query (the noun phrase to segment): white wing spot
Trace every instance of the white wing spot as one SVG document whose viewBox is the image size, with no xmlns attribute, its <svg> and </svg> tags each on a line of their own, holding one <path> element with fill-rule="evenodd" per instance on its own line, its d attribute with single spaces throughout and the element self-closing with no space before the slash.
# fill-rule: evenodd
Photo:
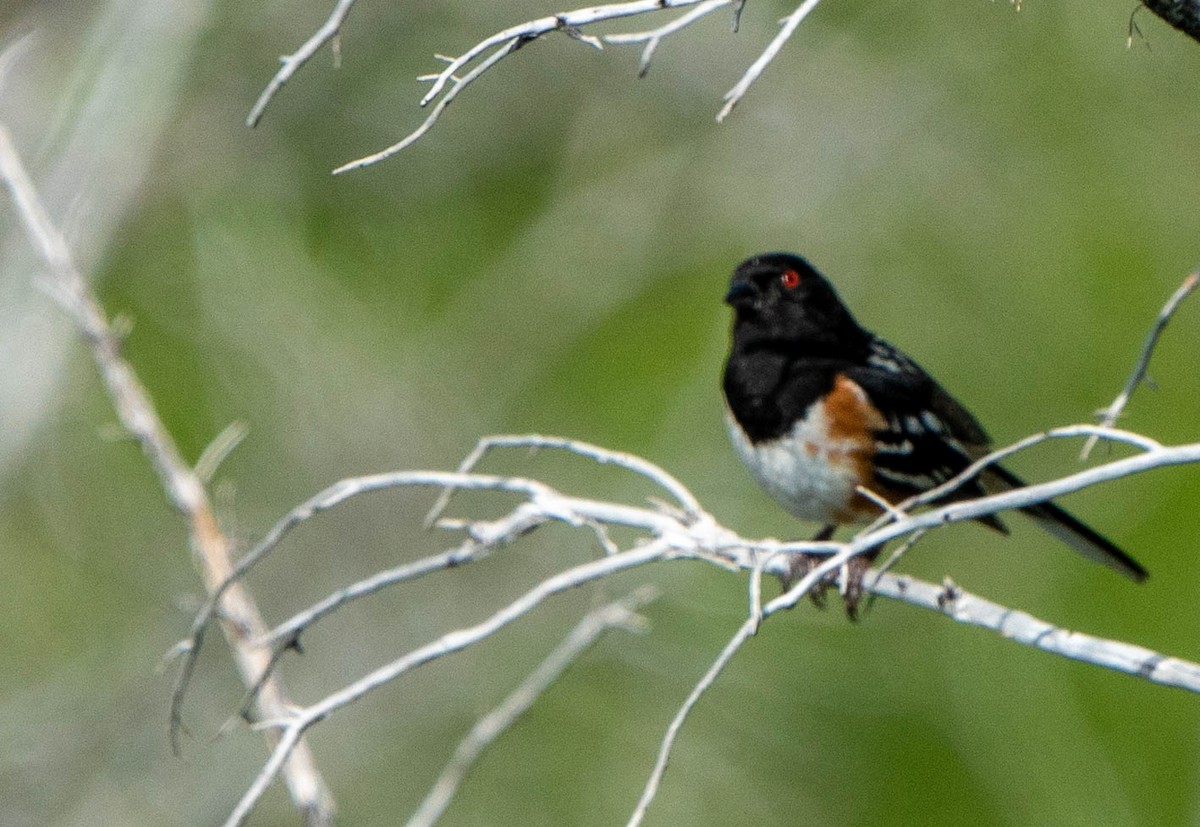
<svg viewBox="0 0 1200 827">
<path fill-rule="evenodd" d="M 901 373 L 903 369 L 901 364 L 883 353 L 876 351 L 867 356 L 868 363 L 892 373 Z"/>
<path fill-rule="evenodd" d="M 927 428 L 935 433 L 942 434 L 946 433 L 946 429 L 944 423 L 933 412 L 923 409 L 920 415 L 921 420 Z"/>
<path fill-rule="evenodd" d="M 876 453 L 880 454 L 899 455 L 908 455 L 913 453 L 914 447 L 912 441 L 906 438 L 897 443 L 878 441 L 876 443 Z"/>
<path fill-rule="evenodd" d="M 877 466 L 875 472 L 878 477 L 921 490 L 932 488 L 936 485 L 936 480 L 928 474 L 906 474 L 882 467 Z"/>
</svg>

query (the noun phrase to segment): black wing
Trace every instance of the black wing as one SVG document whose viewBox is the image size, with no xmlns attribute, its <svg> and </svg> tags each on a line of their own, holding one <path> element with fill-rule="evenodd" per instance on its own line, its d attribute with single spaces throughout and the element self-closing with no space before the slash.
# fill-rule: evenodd
<svg viewBox="0 0 1200 827">
<path fill-rule="evenodd" d="M 866 365 L 846 370 L 849 377 L 859 384 L 886 421 L 888 427 L 876 432 L 875 479 L 880 486 L 918 494 L 951 479 L 988 451 L 988 436 L 969 412 L 939 385 L 921 367 L 885 341 L 874 338 Z M 1149 576 L 1140 564 L 1112 542 L 1050 501 L 1020 509 L 1043 529 L 1088 558 L 1101 563 L 1138 582 Z M 1006 490 L 1023 487 L 1025 483 L 1002 467 L 993 464 L 979 479 L 968 480 L 943 501 L 971 498 L 987 493 L 987 489 Z M 1000 531 L 1007 531 L 995 515 L 979 520 Z"/>
<path fill-rule="evenodd" d="M 874 459 L 876 481 L 882 489 L 910 494 L 921 493 L 950 480 L 987 451 L 988 437 L 969 412 L 933 380 L 920 366 L 887 342 L 876 337 L 872 341 L 866 363 L 847 368 L 846 375 L 858 384 L 882 416 L 885 427 L 875 432 L 876 448 Z M 959 487 L 948 499 L 963 499 L 982 495 L 984 491 L 979 480 L 971 480 Z"/>
</svg>

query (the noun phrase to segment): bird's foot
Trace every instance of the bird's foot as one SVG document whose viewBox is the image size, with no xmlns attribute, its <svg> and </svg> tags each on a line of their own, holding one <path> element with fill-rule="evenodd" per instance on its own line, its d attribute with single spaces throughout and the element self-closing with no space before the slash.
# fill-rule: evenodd
<svg viewBox="0 0 1200 827">
<path fill-rule="evenodd" d="M 829 589 L 836 588 L 842 596 L 846 614 L 851 621 L 859 620 L 859 606 L 864 592 L 863 585 L 864 577 L 870 566 L 870 560 L 863 556 L 853 556 L 838 569 L 825 573 L 809 590 L 807 596 L 814 606 L 823 610 L 827 604 L 826 596 Z M 799 553 L 792 556 L 786 574 L 780 578 L 785 591 L 795 585 L 828 559 L 828 555 Z"/>
</svg>

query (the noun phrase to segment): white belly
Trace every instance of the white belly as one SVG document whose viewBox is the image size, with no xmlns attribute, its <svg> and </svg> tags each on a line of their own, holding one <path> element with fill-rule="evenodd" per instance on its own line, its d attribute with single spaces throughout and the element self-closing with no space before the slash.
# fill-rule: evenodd
<svg viewBox="0 0 1200 827">
<path fill-rule="evenodd" d="M 727 409 L 726 422 L 734 448 L 757 482 L 792 515 L 800 519 L 825 524 L 847 521 L 852 515 L 849 506 L 854 498 L 856 483 L 852 458 L 857 446 L 845 440 L 828 440 L 828 422 L 819 407 L 810 409 L 804 419 L 798 423 L 782 438 L 753 445 Z"/>
</svg>

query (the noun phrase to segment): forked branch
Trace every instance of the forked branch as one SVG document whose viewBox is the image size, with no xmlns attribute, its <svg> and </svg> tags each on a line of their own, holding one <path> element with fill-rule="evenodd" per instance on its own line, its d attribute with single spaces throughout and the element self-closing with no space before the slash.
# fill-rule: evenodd
<svg viewBox="0 0 1200 827">
<path fill-rule="evenodd" d="M 1115 425 L 1132 395 L 1140 384 L 1149 379 L 1148 368 L 1155 348 L 1162 333 L 1184 299 L 1193 292 L 1200 281 L 1200 269 L 1188 275 L 1164 305 L 1147 335 L 1135 366 L 1122 390 L 1110 405 L 1099 413 L 1102 426 L 1110 428 Z M 1081 452 L 1081 459 L 1087 459 L 1099 438 L 1092 436 L 1085 443 Z"/>
<path fill-rule="evenodd" d="M 249 591 L 233 575 L 231 544 L 219 526 L 201 478 L 183 460 L 177 446 L 160 419 L 149 394 L 121 353 L 120 341 L 86 278 L 76 268 L 65 238 L 50 219 L 5 127 L 0 126 L 0 177 L 8 189 L 33 246 L 41 253 L 51 272 L 43 287 L 64 309 L 86 341 L 120 421 L 139 444 L 169 500 L 185 518 L 191 545 L 201 565 L 206 587 L 213 592 L 220 588 L 221 626 L 245 684 L 258 687 L 257 710 L 262 717 L 276 718 L 292 705 L 277 680 L 259 681 L 269 664 L 268 652 L 253 642 L 267 628 Z M 334 802 L 306 745 L 298 739 L 291 747 L 283 772 L 292 801 L 311 825 L 332 824 Z"/>
<path fill-rule="evenodd" d="M 623 548 L 613 548 L 596 560 L 563 570 L 476 624 L 444 634 L 315 702 L 265 724 L 281 731 L 278 746 L 226 823 L 239 824 L 250 813 L 300 737 L 319 721 L 432 661 L 482 643 L 503 628 L 530 614 L 552 596 L 647 564 L 686 559 L 718 565 L 747 577 L 751 605 L 745 622 L 684 703 L 663 740 L 656 764 L 630 823 L 641 820 L 666 769 L 674 738 L 703 694 L 763 621 L 794 605 L 842 571 L 853 556 L 873 552 L 891 540 L 913 538 L 933 528 L 1039 503 L 1094 485 L 1164 466 L 1200 462 L 1200 444 L 1168 446 L 1138 435 L 1103 427 L 1076 425 L 1036 435 L 982 459 L 968 473 L 977 473 L 989 463 L 1052 439 L 1097 436 L 1138 452 L 1064 477 L 996 495 L 942 505 L 913 514 L 920 501 L 889 509 L 878 521 L 845 542 L 784 542 L 746 539 L 719 525 L 671 475 L 644 459 L 571 440 L 539 436 L 493 437 L 483 440 L 456 472 L 406 472 L 343 480 L 297 507 L 275 526 L 247 560 L 255 562 L 276 548 L 292 526 L 366 491 L 410 486 L 486 490 L 516 494 L 520 500 L 505 517 L 486 521 L 441 521 L 468 534 L 462 545 L 340 590 L 280 625 L 263 639 L 285 651 L 300 633 L 345 602 L 417 575 L 442 570 L 450 559 L 465 565 L 553 521 L 602 532 L 613 526 L 636 529 L 643 538 Z M 1011 640 L 1066 657 L 1200 693 L 1200 666 L 1132 645 L 1073 632 L 965 592 L 949 581 L 939 586 L 883 571 L 868 573 L 866 587 L 876 595 L 921 606 L 962 623 L 989 629 Z M 528 478 L 485 475 L 472 471 L 487 452 L 501 446 L 564 450 L 591 461 L 614 465 L 654 482 L 683 507 L 634 505 L 575 497 Z M 760 582 L 763 574 L 783 574 L 793 554 L 825 555 L 825 559 L 785 593 L 764 602 Z M 444 793 L 438 793 L 426 813 L 445 806 Z M 459 779 L 469 762 L 462 758 L 450 774 Z M 435 516 L 446 504 L 444 496 L 435 506 Z M 477 755 L 473 746 L 462 754 Z"/>
<path fill-rule="evenodd" d="M 546 16 L 509 27 L 476 43 L 457 57 L 436 56 L 446 64 L 440 71 L 418 78 L 432 84 L 420 103 L 423 108 L 437 101 L 429 115 L 417 128 L 389 147 L 337 167 L 335 175 L 373 165 L 405 149 L 427 134 L 457 96 L 503 59 L 525 45 L 552 33 L 559 32 L 590 46 L 643 44 L 637 75 L 644 77 L 661 42 L 724 7 L 732 7 L 735 32 L 746 0 L 634 0 L 630 2 L 604 4 Z M 247 117 L 247 125 L 256 127 L 274 96 L 325 44 L 333 44 L 336 58 L 341 32 L 355 0 L 338 0 L 326 20 L 298 50 L 280 58 L 280 66 L 258 98 Z M 716 118 L 719 123 L 730 114 L 820 0 L 805 0 L 781 21 L 781 29 L 726 95 Z M 1145 7 L 1194 39 L 1200 40 L 1200 0 L 1144 0 Z M 675 10 L 686 10 L 669 21 L 643 31 L 596 36 L 585 32 L 588 28 L 605 21 L 655 15 Z"/>
<path fill-rule="evenodd" d="M 419 105 L 433 107 L 426 119 L 413 131 L 389 147 L 338 167 L 333 174 L 339 174 L 377 163 L 412 145 L 429 131 L 456 97 L 504 58 L 548 34 L 560 33 L 596 49 L 603 49 L 603 44 L 644 44 L 639 65 L 639 76 L 645 76 L 653 56 L 662 41 L 722 8 L 733 7 L 735 29 L 745 0 L 637 0 L 581 8 L 530 20 L 496 32 L 455 57 L 436 56 L 445 64 L 440 71 L 419 78 L 432 84 Z M 248 125 L 255 126 L 277 91 L 327 43 L 336 43 L 354 0 L 340 0 L 322 26 L 294 53 L 281 58 L 281 66 L 261 94 L 247 118 Z M 821 0 L 805 0 L 781 22 L 780 31 L 727 94 L 716 120 L 724 120 L 773 60 L 804 19 Z M 648 31 L 598 36 L 587 33 L 589 28 L 603 22 L 669 12 L 684 9 L 684 13 Z"/>
</svg>

